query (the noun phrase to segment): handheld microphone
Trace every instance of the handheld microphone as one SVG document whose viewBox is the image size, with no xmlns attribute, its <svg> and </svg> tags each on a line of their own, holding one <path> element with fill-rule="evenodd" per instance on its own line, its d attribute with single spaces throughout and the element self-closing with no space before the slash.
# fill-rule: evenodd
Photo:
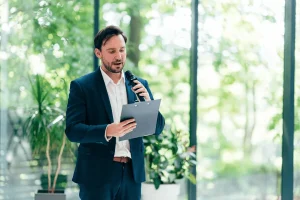
<svg viewBox="0 0 300 200">
<path fill-rule="evenodd" d="M 132 87 L 133 87 L 138 83 L 136 83 L 133 81 L 138 79 L 128 70 L 125 72 L 125 76 L 128 81 L 129 79 L 129 82 L 131 86 Z M 145 98 L 144 97 L 139 95 L 139 94 L 138 92 L 137 96 L 140 101 L 145 101 Z"/>
</svg>

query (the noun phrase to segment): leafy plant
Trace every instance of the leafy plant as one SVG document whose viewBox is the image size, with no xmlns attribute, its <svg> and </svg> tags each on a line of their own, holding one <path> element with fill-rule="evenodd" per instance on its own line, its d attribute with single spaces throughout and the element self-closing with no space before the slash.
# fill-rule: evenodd
<svg viewBox="0 0 300 200">
<path fill-rule="evenodd" d="M 196 165 L 195 154 L 195 146 L 189 148 L 189 137 L 188 133 L 182 130 L 178 130 L 174 127 L 168 127 L 158 136 L 154 135 L 150 136 L 144 138 L 145 150 L 146 176 L 146 182 L 152 182 L 157 190 L 161 184 L 172 184 L 176 182 L 176 181 L 185 177 L 195 184 L 196 182 L 195 176 L 191 173 L 190 168 L 192 165 Z"/>
<path fill-rule="evenodd" d="M 23 130 L 28 136 L 32 152 L 33 158 L 39 158 L 42 154 L 46 155 L 47 160 L 48 172 L 48 192 L 53 193 L 55 189 L 58 176 L 61 166 L 61 160 L 63 152 L 65 147 L 66 141 L 66 137 L 64 133 L 64 127 L 62 122 L 64 119 L 64 112 L 55 106 L 50 95 L 51 87 L 49 83 L 45 78 L 40 75 L 35 75 L 34 80 L 29 78 L 30 82 L 32 95 L 34 102 L 34 106 L 32 106 L 29 112 L 29 116 L 24 123 Z M 53 183 L 51 176 L 53 163 L 50 154 L 52 153 L 57 155 L 57 166 L 53 180 Z"/>
</svg>

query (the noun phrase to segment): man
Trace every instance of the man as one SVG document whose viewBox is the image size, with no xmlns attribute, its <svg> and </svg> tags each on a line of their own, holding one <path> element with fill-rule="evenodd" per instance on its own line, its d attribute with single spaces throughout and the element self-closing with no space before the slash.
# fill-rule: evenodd
<svg viewBox="0 0 300 200">
<path fill-rule="evenodd" d="M 137 138 L 123 141 L 119 141 L 119 137 L 131 132 L 136 126 L 135 119 L 130 119 L 120 122 L 120 117 L 122 105 L 136 102 L 136 92 L 147 101 L 154 100 L 148 85 L 147 81 L 139 78 L 135 81 L 136 85 L 132 88 L 124 75 L 123 69 L 126 59 L 126 43 L 127 39 L 123 32 L 116 26 L 108 26 L 97 33 L 94 40 L 95 49 L 94 53 L 101 61 L 101 67 L 91 73 L 72 81 L 70 85 L 70 90 L 66 116 L 66 134 L 70 141 L 80 143 L 78 150 L 77 162 L 73 178 L 73 181 L 79 184 L 80 190 L 79 196 L 83 200 L 140 200 L 141 194 L 141 182 L 145 181 L 144 154 L 144 146 L 142 138 Z M 165 122 L 163 117 L 159 112 L 155 134 L 160 134 L 164 127 Z"/>
</svg>

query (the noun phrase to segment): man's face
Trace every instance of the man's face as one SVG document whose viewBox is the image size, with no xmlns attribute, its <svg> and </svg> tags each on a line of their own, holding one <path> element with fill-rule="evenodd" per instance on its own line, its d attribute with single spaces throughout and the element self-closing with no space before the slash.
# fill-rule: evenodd
<svg viewBox="0 0 300 200">
<path fill-rule="evenodd" d="M 126 58 L 126 48 L 124 38 L 120 35 L 115 35 L 117 36 L 113 36 L 108 40 L 106 42 L 102 47 L 101 51 L 97 49 L 95 51 L 97 57 L 100 58 L 105 69 L 103 69 L 104 71 L 112 73 L 120 73 L 122 70 L 125 64 Z"/>
</svg>

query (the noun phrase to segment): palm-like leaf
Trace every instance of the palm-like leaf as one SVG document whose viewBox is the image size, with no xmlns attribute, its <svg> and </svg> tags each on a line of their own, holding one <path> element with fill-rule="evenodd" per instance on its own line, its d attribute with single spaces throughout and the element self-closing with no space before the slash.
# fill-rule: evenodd
<svg viewBox="0 0 300 200">
<path fill-rule="evenodd" d="M 63 151 L 65 145 L 66 139 L 62 126 L 55 126 L 59 123 L 64 119 L 64 112 L 58 108 L 52 106 L 49 95 L 51 90 L 50 84 L 42 77 L 40 75 L 36 75 L 34 80 L 29 78 L 34 105 L 29 112 L 30 113 L 24 124 L 23 129 L 24 133 L 28 135 L 29 141 L 31 146 L 32 152 L 34 158 L 38 157 L 41 155 L 45 154 L 47 158 L 48 166 L 48 189 L 50 192 L 54 192 L 56 182 L 58 174 L 60 167 L 61 158 Z M 54 153 L 58 154 L 58 160 L 57 162 L 58 166 L 55 175 L 52 188 L 51 182 L 52 164 L 50 153 Z M 58 142 L 61 148 L 57 148 Z"/>
</svg>

